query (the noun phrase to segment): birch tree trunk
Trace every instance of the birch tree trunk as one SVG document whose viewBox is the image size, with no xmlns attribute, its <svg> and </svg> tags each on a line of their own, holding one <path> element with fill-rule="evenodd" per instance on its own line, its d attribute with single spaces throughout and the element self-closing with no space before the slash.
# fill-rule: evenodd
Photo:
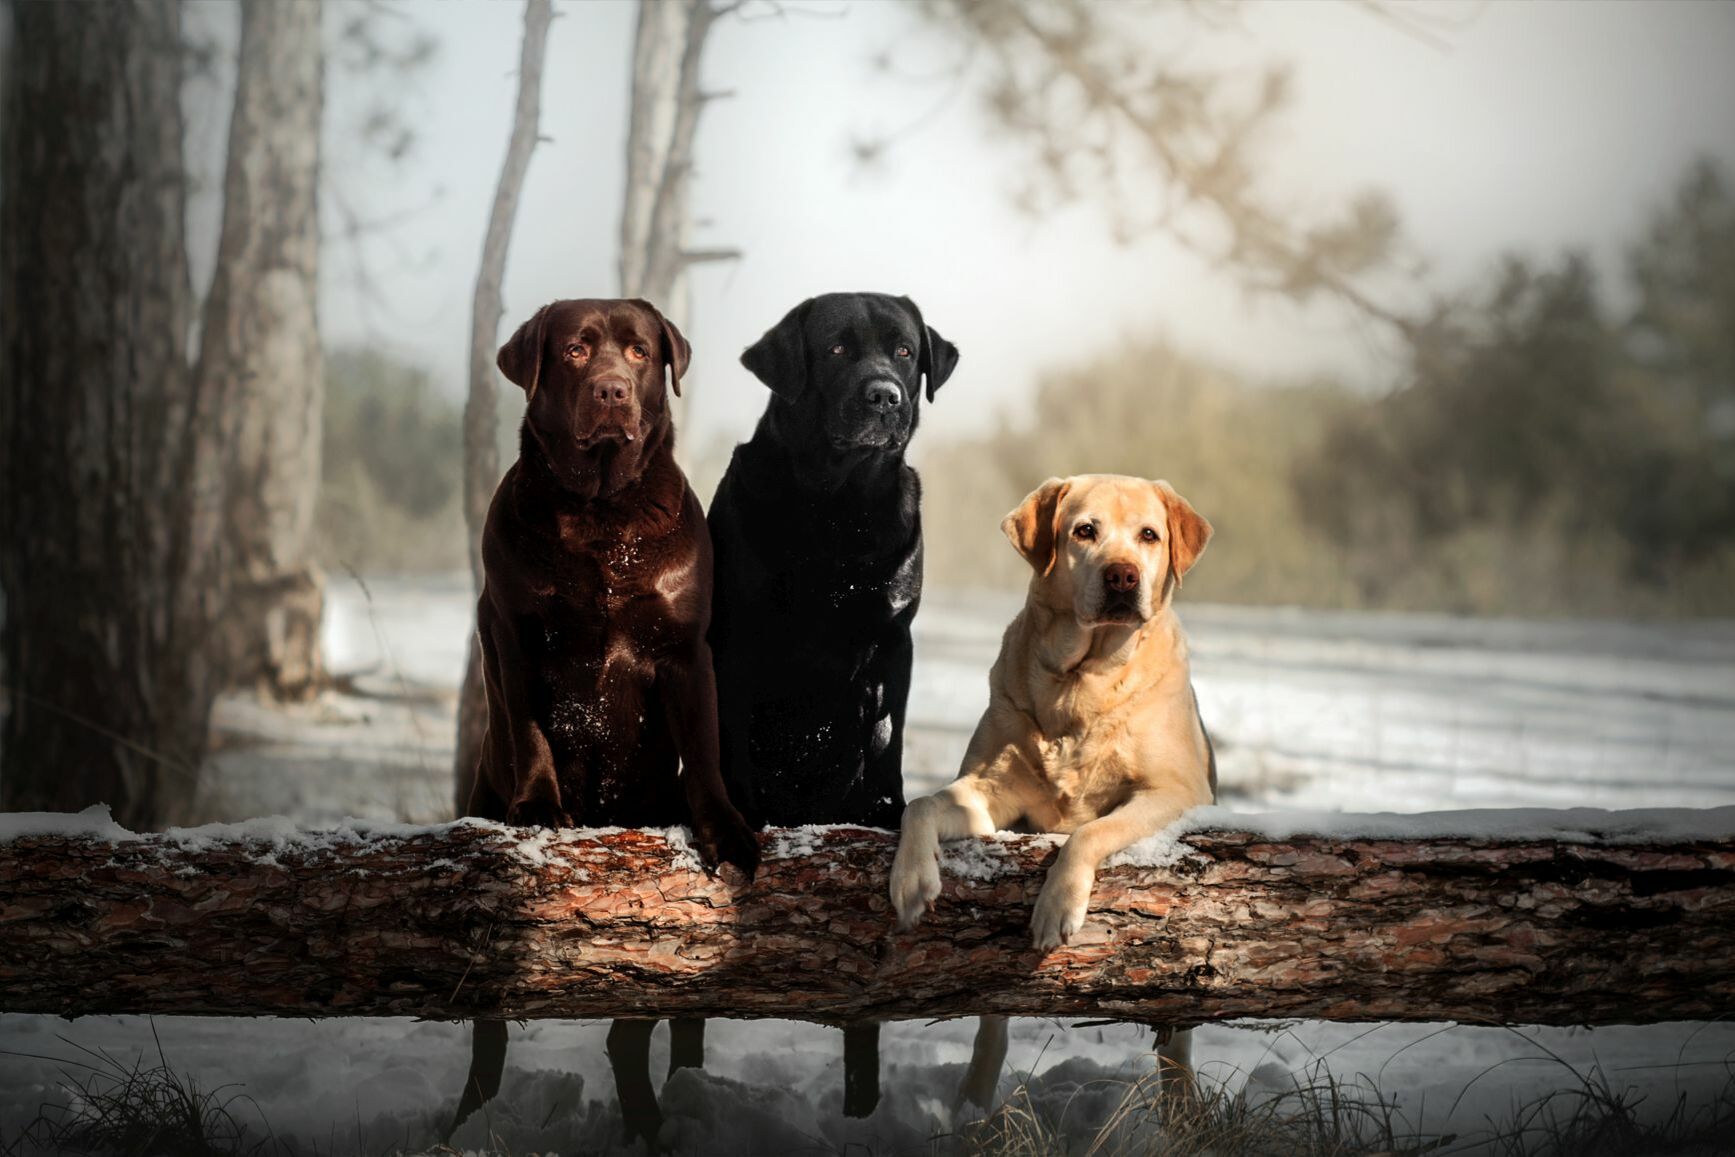
<svg viewBox="0 0 1735 1157">
<path fill-rule="evenodd" d="M 319 236 L 317 205 L 323 85 L 320 5 L 249 0 L 243 5 L 236 88 L 228 140 L 221 231 L 212 288 L 205 305 L 197 377 L 199 394 L 212 400 L 222 421 L 222 462 L 211 464 L 225 497 L 225 516 L 219 543 L 227 590 L 220 651 L 229 683 L 254 684 L 282 698 L 304 697 L 317 689 L 322 673 L 318 640 L 324 578 L 309 557 L 309 540 L 320 478 L 323 361 L 317 315 Z"/>
<path fill-rule="evenodd" d="M 480 538 L 492 497 L 501 475 L 496 439 L 498 374 L 495 363 L 502 306 L 502 287 L 511 235 L 525 175 L 539 133 L 541 84 L 552 12 L 550 0 L 528 0 L 519 69 L 519 87 L 512 130 L 491 211 L 473 299 L 467 393 L 464 417 L 464 505 L 472 580 L 478 595 L 484 580 Z M 465 815 L 487 722 L 479 646 L 472 629 L 465 674 L 460 695 L 454 789 L 454 814 Z"/>
<path fill-rule="evenodd" d="M 834 1022 L 979 1014 L 1100 1016 L 1180 1025 L 1243 1017 L 1605 1025 L 1725 1017 L 1735 1003 L 1735 839 L 1668 835 L 1587 845 L 1538 837 L 1381 839 L 1211 831 L 1186 835 L 1191 852 L 1161 866 L 1114 865 L 1098 874 L 1087 925 L 1072 945 L 1043 955 L 1031 949 L 1027 925 L 1056 843 L 1040 836 L 963 841 L 943 853 L 944 892 L 917 930 L 897 933 L 885 891 L 896 836 L 852 827 L 765 833 L 762 868 L 750 887 L 704 874 L 689 849 L 658 832 L 516 829 L 475 821 L 430 828 L 303 832 L 233 828 L 139 838 L 120 831 L 69 833 L 68 817 L 47 817 L 61 831 L 0 843 L 0 1010 L 17 1012 L 430 1017 L 787 1017 Z"/>
<path fill-rule="evenodd" d="M 196 475 L 215 444 L 211 405 L 194 390 L 187 359 L 191 293 L 184 244 L 185 176 L 182 157 L 180 6 L 173 0 L 129 0 L 123 4 L 15 4 L 0 153 L 0 432 L 6 452 L 0 498 L 0 579 L 5 605 L 0 641 L 9 709 L 0 736 L 0 807 L 74 809 L 103 800 L 131 827 L 150 828 L 181 818 L 193 801 L 218 675 L 204 645 L 218 605 L 203 577 L 221 510 Z"/>
<path fill-rule="evenodd" d="M 683 328 L 691 322 L 686 273 L 691 264 L 738 257 L 735 250 L 694 250 L 690 245 L 689 189 L 693 171 L 693 146 L 703 106 L 717 95 L 701 92 L 700 77 L 704 51 L 712 28 L 723 11 L 707 0 L 640 0 L 635 34 L 620 244 L 619 277 L 622 297 L 645 297 Z M 671 398 L 678 426 L 684 399 Z"/>
</svg>

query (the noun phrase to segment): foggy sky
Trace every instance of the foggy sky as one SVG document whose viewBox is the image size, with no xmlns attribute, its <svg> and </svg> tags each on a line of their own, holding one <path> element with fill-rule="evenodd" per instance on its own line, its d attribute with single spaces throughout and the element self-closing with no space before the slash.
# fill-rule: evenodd
<svg viewBox="0 0 1735 1157">
<path fill-rule="evenodd" d="M 793 0 L 783 19 L 760 7 L 718 25 L 706 62 L 705 86 L 737 93 L 708 107 L 699 129 L 695 243 L 742 248 L 744 261 L 698 270 L 691 300 L 694 399 L 685 437 L 704 443 L 742 435 L 762 408 L 765 394 L 734 359 L 790 306 L 811 293 L 857 288 L 909 293 L 964 354 L 959 372 L 924 419 L 931 431 L 962 433 L 1015 410 L 1043 368 L 1077 363 L 1125 336 L 1165 331 L 1189 349 L 1278 379 L 1330 372 L 1375 385 L 1398 372 L 1372 326 L 1337 309 L 1253 299 L 1160 236 L 1117 248 L 1100 207 L 1084 202 L 1035 222 L 1010 208 L 1009 186 L 1023 154 L 996 137 L 972 89 L 945 81 L 959 55 L 898 2 Z M 1473 284 L 1506 248 L 1547 256 L 1570 244 L 1590 249 L 1605 273 L 1697 152 L 1735 159 L 1735 3 L 1429 3 L 1421 9 L 1448 48 L 1410 36 L 1347 2 L 1249 4 L 1239 28 L 1197 38 L 1198 59 L 1248 66 L 1285 59 L 1295 66 L 1294 104 L 1261 154 L 1271 196 L 1309 214 L 1328 211 L 1367 185 L 1387 191 L 1441 290 Z M 330 70 L 327 170 L 363 218 L 420 210 L 363 245 L 378 285 L 371 296 L 356 289 L 351 249 L 336 238 L 327 246 L 322 315 L 326 344 L 383 344 L 428 366 L 443 389 L 462 390 L 472 283 L 511 116 L 523 10 L 515 0 L 441 0 L 402 8 L 440 37 L 436 61 L 395 96 L 420 129 L 416 152 L 397 167 L 342 146 L 341 126 L 362 114 L 370 89 Z M 548 299 L 613 293 L 633 8 L 626 2 L 557 3 L 543 95 L 543 143 L 532 161 L 508 265 L 502 335 Z M 884 162 L 866 169 L 851 155 L 851 138 L 886 133 L 898 139 Z M 211 152 L 221 117 L 194 114 L 189 131 Z M 899 80 L 871 66 L 888 49 Z"/>
</svg>

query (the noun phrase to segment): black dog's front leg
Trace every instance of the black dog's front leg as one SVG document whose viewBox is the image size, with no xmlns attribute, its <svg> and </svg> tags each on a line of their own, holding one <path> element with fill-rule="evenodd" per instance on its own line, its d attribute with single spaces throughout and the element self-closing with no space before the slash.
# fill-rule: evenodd
<svg viewBox="0 0 1735 1157">
<path fill-rule="evenodd" d="M 657 1153 L 657 1137 L 661 1129 L 662 1115 L 649 1075 L 649 1057 L 650 1039 L 657 1020 L 617 1020 L 612 1023 L 607 1039 L 606 1048 L 616 1084 L 617 1098 L 622 1112 L 624 1137 L 628 1142 L 643 1137 L 648 1152 Z"/>
<path fill-rule="evenodd" d="M 864 754 L 863 773 L 839 812 L 852 822 L 894 831 L 900 828 L 904 805 L 902 770 L 907 705 L 910 689 L 913 648 L 906 620 L 893 625 L 877 648 L 871 676 L 883 687 L 880 718 L 871 721 Z"/>
</svg>

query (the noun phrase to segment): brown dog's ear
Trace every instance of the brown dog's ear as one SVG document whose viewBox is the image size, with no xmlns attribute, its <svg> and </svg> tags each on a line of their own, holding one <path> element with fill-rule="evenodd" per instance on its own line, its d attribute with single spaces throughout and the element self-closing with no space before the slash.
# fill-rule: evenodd
<svg viewBox="0 0 1735 1157">
<path fill-rule="evenodd" d="M 1019 506 L 1005 517 L 1001 525 L 1002 531 L 1018 551 L 1033 567 L 1046 576 L 1052 571 L 1056 557 L 1057 526 L 1056 521 L 1060 501 L 1070 488 L 1070 480 L 1050 478 L 1025 498 Z"/>
<path fill-rule="evenodd" d="M 1172 588 L 1180 586 L 1183 576 L 1190 570 L 1204 550 L 1213 532 L 1210 523 L 1202 516 L 1167 481 L 1159 480 L 1152 483 L 1163 499 L 1167 513 L 1169 544 L 1169 573 L 1165 578 L 1163 594 L 1165 598 Z"/>
<path fill-rule="evenodd" d="M 496 363 L 501 373 L 510 381 L 524 389 L 528 397 L 533 397 L 539 380 L 545 338 L 546 320 L 550 307 L 545 305 L 528 320 L 522 324 L 498 351 Z"/>
<path fill-rule="evenodd" d="M 804 329 L 807 313 L 812 301 L 811 297 L 791 310 L 757 342 L 744 351 L 740 358 L 741 364 L 781 398 L 791 401 L 800 395 L 807 382 L 807 357 L 805 348 Z"/>
<path fill-rule="evenodd" d="M 937 391 L 951 375 L 957 364 L 959 356 L 957 348 L 931 327 L 926 325 L 919 307 L 908 297 L 898 297 L 899 301 L 907 307 L 914 316 L 921 335 L 918 368 L 926 381 L 926 398 L 931 404 Z"/>
<path fill-rule="evenodd" d="M 655 306 L 645 299 L 630 299 L 632 304 L 639 306 L 653 315 L 661 326 L 662 340 L 662 360 L 669 370 L 671 384 L 676 397 L 681 395 L 681 379 L 686 373 L 690 363 L 691 352 L 690 345 L 676 326 Z"/>
</svg>

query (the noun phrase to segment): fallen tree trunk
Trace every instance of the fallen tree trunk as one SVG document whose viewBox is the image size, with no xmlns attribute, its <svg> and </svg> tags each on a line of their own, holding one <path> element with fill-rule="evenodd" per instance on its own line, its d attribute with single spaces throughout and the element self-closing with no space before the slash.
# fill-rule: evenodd
<svg viewBox="0 0 1735 1157">
<path fill-rule="evenodd" d="M 1204 830 L 1167 856 L 1153 844 L 1100 874 L 1082 941 L 1043 957 L 1030 948 L 1025 927 L 1055 840 L 1010 836 L 950 846 L 944 857 L 945 891 L 930 918 L 912 934 L 894 934 L 885 890 L 894 836 L 850 827 L 766 833 L 764 867 L 751 888 L 701 871 L 678 831 L 537 832 L 469 820 L 429 828 L 360 826 L 327 832 L 299 832 L 282 820 L 136 836 L 91 815 L 2 817 L 11 832 L 0 846 L 0 1011 L 506 1018 L 695 1015 L 847 1021 L 987 1013 L 1096 1016 L 1185 1023 L 1244 1017 L 1532 1023 L 1631 1023 L 1727 1016 L 1735 1002 L 1735 822 L 1723 810 L 1692 829 L 1626 830 L 1620 841 L 1561 842 L 1556 833 L 1382 838 Z"/>
</svg>

